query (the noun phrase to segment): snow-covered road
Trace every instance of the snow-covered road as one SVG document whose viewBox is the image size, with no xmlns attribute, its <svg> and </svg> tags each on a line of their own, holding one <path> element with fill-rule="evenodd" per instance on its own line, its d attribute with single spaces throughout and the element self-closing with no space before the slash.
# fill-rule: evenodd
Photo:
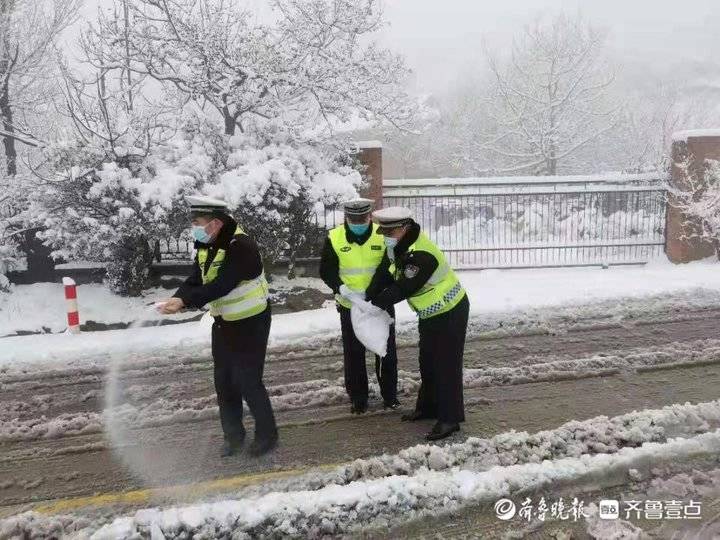
<svg viewBox="0 0 720 540">
<path fill-rule="evenodd" d="M 393 455 L 420 442 L 429 425 L 399 423 L 399 413 L 380 411 L 376 400 L 367 416 L 350 416 L 344 395 L 341 357 L 330 349 L 325 357 L 306 352 L 271 354 L 265 375 L 280 420 L 282 445 L 271 458 L 222 460 L 216 456 L 220 441 L 211 383 L 211 366 L 207 358 L 148 357 L 119 366 L 120 393 L 115 408 L 104 412 L 105 369 L 91 364 L 46 372 L 8 370 L 0 374 L 0 501 L 2 515 L 11 515 L 43 503 L 56 510 L 66 508 L 52 500 L 126 491 L 149 486 L 177 485 L 260 472 L 341 463 L 386 453 Z M 466 351 L 465 383 L 468 418 L 461 434 L 449 442 L 458 443 L 470 436 L 507 444 L 516 438 L 509 431 L 556 430 L 565 423 L 688 402 L 697 403 L 715 401 L 720 373 L 720 341 L 717 334 L 719 311 L 704 308 L 649 313 L 622 320 L 603 317 L 581 321 L 558 319 L 505 334 L 476 332 Z M 615 437 L 606 421 L 595 422 L 572 453 L 549 449 L 548 460 L 574 456 L 581 451 L 590 455 L 637 447 L 641 442 L 666 442 L 669 436 L 709 433 L 719 426 L 710 418 L 695 422 L 697 411 L 657 429 L 641 424 L 633 437 Z M 400 350 L 401 400 L 410 407 L 417 387 L 416 349 L 411 346 Z M 393 473 L 408 476 L 407 466 L 393 468 L 373 460 L 346 474 L 348 479 L 373 481 Z M 476 470 L 484 455 L 475 447 L 469 454 L 460 444 L 460 458 L 435 457 L 434 468 L 456 463 L 463 470 Z M 303 490 L 337 483 L 337 471 L 296 481 Z M 289 490 L 293 485 L 277 481 L 245 488 L 245 496 Z M 124 501 L 123 508 L 176 501 L 164 491 L 161 500 Z M 505 465 L 524 463 L 529 453 L 520 446 L 515 459 Z M 228 483 L 224 491 L 235 499 L 239 496 L 236 484 Z M 224 488 L 216 486 L 214 496 L 222 497 Z M 110 520 L 106 507 L 101 522 Z M 88 515 L 88 509 L 77 509 L 80 515 Z M 109 419 L 114 429 L 105 431 Z"/>
</svg>

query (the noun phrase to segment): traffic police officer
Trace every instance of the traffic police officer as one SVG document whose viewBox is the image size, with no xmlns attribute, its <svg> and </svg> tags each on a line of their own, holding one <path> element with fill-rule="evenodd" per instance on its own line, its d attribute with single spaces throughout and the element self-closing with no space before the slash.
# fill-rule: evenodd
<svg viewBox="0 0 720 540">
<path fill-rule="evenodd" d="M 415 410 L 403 416 L 402 420 L 436 419 L 436 424 L 426 436 L 428 440 L 442 439 L 459 430 L 459 423 L 464 421 L 463 384 L 463 354 L 469 311 L 469 303 L 466 292 L 442 252 L 420 229 L 409 209 L 401 207 L 389 207 L 373 213 L 373 218 L 379 226 L 379 232 L 385 236 L 387 251 L 366 293 L 372 303 L 384 309 L 390 309 L 394 304 L 406 299 L 419 318 L 419 360 L 421 383 Z"/>
<path fill-rule="evenodd" d="M 277 427 L 268 394 L 262 380 L 271 320 L 268 288 L 259 251 L 256 244 L 227 212 L 227 205 L 223 201 L 202 196 L 186 197 L 190 206 L 196 255 L 192 274 L 170 299 L 160 306 L 160 311 L 167 314 L 174 313 L 185 307 L 203 308 L 207 303 L 215 320 L 212 327 L 212 352 L 214 363 L 214 380 L 224 438 L 222 456 L 229 456 L 240 450 L 244 442 L 246 432 L 243 423 L 243 398 L 255 419 L 255 438 L 249 449 L 249 453 L 256 456 L 266 453 L 276 446 L 278 438 Z"/>
<path fill-rule="evenodd" d="M 377 226 L 371 223 L 372 200 L 362 198 L 345 202 L 343 206 L 345 219 L 343 224 L 330 230 L 321 254 L 320 275 L 324 282 L 334 292 L 340 317 L 344 356 L 344 374 L 346 390 L 351 400 L 351 413 L 358 414 L 366 412 L 368 405 L 368 380 L 365 357 L 366 350 L 353 331 L 350 313 L 351 302 L 340 293 L 342 285 L 355 292 L 365 292 L 385 252 L 383 237 L 377 233 Z M 382 359 L 376 355 L 375 368 L 385 408 L 395 409 L 400 405 L 397 399 L 397 359 L 395 341 L 395 327 L 391 325 L 386 356 Z M 395 316 L 391 306 L 388 312 Z"/>
</svg>

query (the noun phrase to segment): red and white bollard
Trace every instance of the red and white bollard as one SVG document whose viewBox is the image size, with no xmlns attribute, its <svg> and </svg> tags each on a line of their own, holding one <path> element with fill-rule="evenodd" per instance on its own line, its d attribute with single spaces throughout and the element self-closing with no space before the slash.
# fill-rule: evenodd
<svg viewBox="0 0 720 540">
<path fill-rule="evenodd" d="M 80 326 L 77 300 L 76 283 L 72 278 L 67 277 L 63 277 L 63 282 L 65 294 L 67 310 L 67 317 L 68 327 L 67 331 L 74 334 L 80 334 Z"/>
</svg>

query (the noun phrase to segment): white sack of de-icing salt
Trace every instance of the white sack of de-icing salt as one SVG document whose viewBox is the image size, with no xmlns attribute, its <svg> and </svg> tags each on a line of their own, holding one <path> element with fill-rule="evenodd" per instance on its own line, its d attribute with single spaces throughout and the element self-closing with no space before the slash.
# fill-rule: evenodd
<svg viewBox="0 0 720 540">
<path fill-rule="evenodd" d="M 360 342 L 370 351 L 383 358 L 387 353 L 387 344 L 389 336 L 390 326 L 393 321 L 392 317 L 384 310 L 366 301 L 353 299 L 351 310 L 351 320 L 354 332 Z"/>
</svg>

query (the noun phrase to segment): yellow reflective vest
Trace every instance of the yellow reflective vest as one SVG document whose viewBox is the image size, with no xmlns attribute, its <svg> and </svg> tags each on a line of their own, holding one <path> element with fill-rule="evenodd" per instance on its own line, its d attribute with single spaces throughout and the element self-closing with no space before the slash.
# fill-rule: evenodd
<svg viewBox="0 0 720 540">
<path fill-rule="evenodd" d="M 364 292 L 370 284 L 373 276 L 382 259 L 386 249 L 383 237 L 377 232 L 378 226 L 371 223 L 372 232 L 366 242 L 362 245 L 352 242 L 348 242 L 344 223 L 329 232 L 329 238 L 334 251 L 337 255 L 339 263 L 339 278 L 347 287 L 356 292 Z M 341 295 L 336 294 L 336 301 L 341 305 L 347 308 L 351 308 L 351 303 Z"/>
<path fill-rule="evenodd" d="M 424 233 L 420 232 L 417 240 L 408 248 L 407 254 L 415 250 L 428 252 L 434 256 L 438 262 L 438 267 L 424 286 L 407 299 L 410 306 L 416 313 L 420 319 L 426 319 L 449 311 L 460 302 L 466 293 L 453 269 L 449 265 L 443 253 Z M 393 261 L 388 269 L 396 281 L 401 277 L 402 268 L 397 268 Z"/>
<path fill-rule="evenodd" d="M 220 316 L 225 321 L 237 321 L 261 313 L 267 308 L 269 293 L 268 285 L 263 271 L 257 278 L 249 280 L 242 280 L 226 295 L 215 300 L 210 303 L 210 314 L 215 317 Z M 217 278 L 219 270 L 226 256 L 226 250 L 218 249 L 206 272 L 206 263 L 208 259 L 209 248 L 198 248 L 198 262 L 200 267 L 203 285 L 209 283 Z M 246 234 L 239 225 L 234 232 L 235 237 Z"/>
</svg>

